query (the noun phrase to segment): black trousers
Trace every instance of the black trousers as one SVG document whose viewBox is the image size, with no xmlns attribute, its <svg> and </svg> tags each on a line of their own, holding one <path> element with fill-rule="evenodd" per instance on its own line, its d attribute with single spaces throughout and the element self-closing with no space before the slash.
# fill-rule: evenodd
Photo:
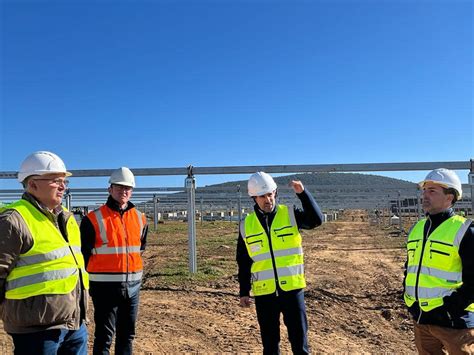
<svg viewBox="0 0 474 355">
<path fill-rule="evenodd" d="M 109 354 L 114 335 L 116 332 L 115 347 L 115 355 L 121 355 L 132 354 L 133 350 L 133 340 L 135 336 L 135 325 L 138 313 L 139 299 L 140 281 L 136 281 L 126 284 L 117 286 L 118 283 L 96 282 L 91 282 L 90 291 L 94 306 L 95 333 L 94 336 L 93 355 Z"/>
<path fill-rule="evenodd" d="M 280 314 L 283 314 L 283 321 L 287 328 L 289 341 L 294 354 L 309 354 L 309 348 L 307 336 L 308 328 L 308 324 L 304 299 L 304 292 L 303 289 L 285 292 L 280 290 L 277 297 L 276 293 L 270 295 L 256 296 L 255 301 L 257 316 L 260 328 L 264 354 L 280 354 Z"/>
</svg>

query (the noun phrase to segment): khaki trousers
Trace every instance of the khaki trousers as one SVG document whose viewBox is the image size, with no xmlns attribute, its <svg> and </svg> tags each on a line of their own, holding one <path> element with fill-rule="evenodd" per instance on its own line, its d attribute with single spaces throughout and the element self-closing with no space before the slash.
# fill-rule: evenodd
<svg viewBox="0 0 474 355">
<path fill-rule="evenodd" d="M 424 355 L 448 354 L 452 355 L 457 354 L 474 354 L 474 329 L 457 329 L 442 327 L 431 325 L 422 325 L 415 323 L 414 329 L 415 337 L 415 343 L 419 354 Z"/>
</svg>

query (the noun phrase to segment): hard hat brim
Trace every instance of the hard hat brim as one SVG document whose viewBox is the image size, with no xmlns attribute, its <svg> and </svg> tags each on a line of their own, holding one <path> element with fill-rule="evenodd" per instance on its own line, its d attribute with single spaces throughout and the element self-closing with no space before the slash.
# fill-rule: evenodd
<svg viewBox="0 0 474 355">
<path fill-rule="evenodd" d="M 432 183 L 436 185 L 438 185 L 445 188 L 449 188 L 450 187 L 446 184 L 438 182 L 440 181 L 428 180 L 424 180 L 420 182 L 419 181 L 418 186 L 421 188 L 423 188 L 426 183 Z"/>
<path fill-rule="evenodd" d="M 251 197 L 255 197 L 262 196 L 275 191 L 278 189 L 276 188 L 274 189 L 270 189 L 261 191 L 257 194 L 250 195 L 252 194 L 249 193 L 250 198 Z"/>
<path fill-rule="evenodd" d="M 31 176 L 40 176 L 50 174 L 65 174 L 65 177 L 69 177 L 73 175 L 71 172 L 67 171 L 34 171 L 36 172 L 26 173 L 18 173 L 17 178 L 17 180 L 21 183 L 26 179 Z"/>
<path fill-rule="evenodd" d="M 130 183 L 131 182 L 120 181 L 118 182 L 110 182 L 111 185 L 119 185 L 123 186 L 132 187 L 132 188 L 136 186 L 135 185 Z"/>
</svg>

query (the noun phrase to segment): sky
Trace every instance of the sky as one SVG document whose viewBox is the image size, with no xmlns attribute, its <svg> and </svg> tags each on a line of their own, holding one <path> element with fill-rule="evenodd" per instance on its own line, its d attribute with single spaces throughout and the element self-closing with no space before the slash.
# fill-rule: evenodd
<svg viewBox="0 0 474 355">
<path fill-rule="evenodd" d="M 17 171 L 23 159 L 34 150 L 51 150 L 64 159 L 68 169 L 110 169 L 124 166 L 139 168 L 270 165 L 466 161 L 474 157 L 473 132 L 473 2 L 469 0 L 279 0 L 160 1 L 144 0 L 53 1 L 0 0 L 0 171 Z M 183 186 L 185 176 L 157 177 L 137 177 L 138 186 Z M 198 186 L 244 178 L 249 176 L 197 176 Z M 103 187 L 107 179 L 71 179 L 71 187 Z M 420 181 L 427 172 L 378 173 L 411 181 Z M 17 181 L 0 179 L 0 188 L 19 188 Z M 459 171 L 460 179 L 466 183 L 468 171 Z"/>
</svg>

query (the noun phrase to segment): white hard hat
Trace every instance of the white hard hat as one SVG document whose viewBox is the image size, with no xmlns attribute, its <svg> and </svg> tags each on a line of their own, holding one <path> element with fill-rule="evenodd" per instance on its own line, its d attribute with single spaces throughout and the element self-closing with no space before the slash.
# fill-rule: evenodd
<svg viewBox="0 0 474 355">
<path fill-rule="evenodd" d="M 429 182 L 440 185 L 446 188 L 453 188 L 458 194 L 457 199 L 460 199 L 462 196 L 462 187 L 461 182 L 459 178 L 455 172 L 451 170 L 443 168 L 435 169 L 428 174 L 424 180 L 419 183 L 419 187 L 423 188 L 425 184 Z"/>
<path fill-rule="evenodd" d="M 66 177 L 73 175 L 67 171 L 64 163 L 61 158 L 55 154 L 51 152 L 47 151 L 38 151 L 31 154 L 25 158 L 20 167 L 18 174 L 18 181 L 22 182 L 28 177 L 34 175 L 42 175 L 54 173 L 64 173 Z"/>
<path fill-rule="evenodd" d="M 132 172 L 129 168 L 125 167 L 121 167 L 113 171 L 109 179 L 109 183 L 114 184 L 126 186 L 135 187 L 135 180 L 134 176 Z"/>
<path fill-rule="evenodd" d="M 264 172 L 257 172 L 250 176 L 248 183 L 248 193 L 250 197 L 257 196 L 261 196 L 266 194 L 272 192 L 277 189 L 277 185 L 273 179 L 270 175 Z"/>
</svg>

